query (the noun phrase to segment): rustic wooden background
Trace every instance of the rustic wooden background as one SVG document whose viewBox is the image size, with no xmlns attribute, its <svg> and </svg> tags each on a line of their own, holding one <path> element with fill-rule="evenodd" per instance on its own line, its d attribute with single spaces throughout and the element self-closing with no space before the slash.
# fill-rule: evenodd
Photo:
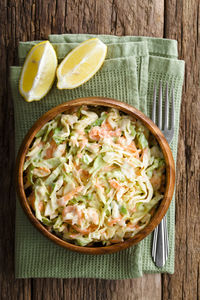
<svg viewBox="0 0 200 300">
<path fill-rule="evenodd" d="M 75 300 L 90 299 L 124 299 L 155 300 L 198 299 L 200 291 L 199 274 L 200 251 L 199 204 L 198 178 L 199 174 L 199 123 L 200 113 L 199 104 L 200 90 L 199 86 L 200 74 L 199 58 L 200 28 L 199 18 L 200 12 L 199 0 L 104 0 L 32 0 L 28 1 L 18 0 L 0 0 L 0 55 L 1 59 L 0 86 L 0 164 L 1 173 L 0 188 L 1 193 L 0 210 L 0 299 L 71 299 Z M 117 281 L 88 279 L 37 279 L 15 280 L 14 275 L 14 243 L 15 213 L 14 166 L 14 135 L 13 108 L 8 79 L 10 65 L 17 65 L 17 46 L 19 41 L 47 39 L 49 33 L 95 33 L 125 35 L 142 35 L 178 39 L 179 57 L 186 61 L 186 67 L 180 125 L 177 170 L 176 209 L 176 244 L 175 275 L 148 275 L 138 279 Z"/>
</svg>

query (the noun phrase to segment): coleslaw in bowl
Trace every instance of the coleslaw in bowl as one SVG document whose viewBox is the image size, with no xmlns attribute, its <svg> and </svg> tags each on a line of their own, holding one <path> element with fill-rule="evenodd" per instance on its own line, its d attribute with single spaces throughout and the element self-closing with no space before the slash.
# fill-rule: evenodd
<svg viewBox="0 0 200 300">
<path fill-rule="evenodd" d="M 23 166 L 23 184 L 27 200 L 38 221 L 44 225 L 49 232 L 70 243 L 80 246 L 109 246 L 116 243 L 120 243 L 134 236 L 148 225 L 155 210 L 164 197 L 166 185 L 166 162 L 162 151 L 155 137 L 140 120 L 115 108 L 103 106 L 85 105 L 75 106 L 71 111 L 63 111 L 44 124 L 37 133 L 27 150 Z"/>
</svg>

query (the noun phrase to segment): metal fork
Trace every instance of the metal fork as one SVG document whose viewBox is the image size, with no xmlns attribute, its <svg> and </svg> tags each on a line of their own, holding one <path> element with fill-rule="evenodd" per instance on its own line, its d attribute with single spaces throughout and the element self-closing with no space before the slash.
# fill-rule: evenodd
<svg viewBox="0 0 200 300">
<path fill-rule="evenodd" d="M 164 127 L 163 125 L 162 108 L 163 96 L 162 89 L 163 91 L 162 81 L 160 81 L 159 93 L 158 102 L 158 107 L 156 101 L 157 96 L 156 87 L 156 83 L 154 86 L 154 95 L 152 113 L 152 121 L 157 124 L 159 128 L 165 136 L 165 137 L 169 144 L 172 141 L 174 133 L 174 90 L 172 87 L 172 100 L 171 113 L 169 118 L 169 99 L 168 82 L 166 85 L 165 98 L 164 121 Z M 168 234 L 166 221 L 166 217 L 165 215 L 160 224 L 155 228 L 153 237 L 152 254 L 153 260 L 155 264 L 159 267 L 163 267 L 167 261 L 169 250 L 168 238 Z M 158 110 L 158 119 L 156 116 L 157 108 Z M 171 124 L 169 126 L 169 120 Z"/>
</svg>

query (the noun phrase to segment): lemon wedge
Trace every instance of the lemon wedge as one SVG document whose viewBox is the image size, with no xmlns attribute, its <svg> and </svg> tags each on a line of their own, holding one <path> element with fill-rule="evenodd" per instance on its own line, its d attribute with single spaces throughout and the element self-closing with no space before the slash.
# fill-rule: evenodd
<svg viewBox="0 0 200 300">
<path fill-rule="evenodd" d="M 27 102 L 38 101 L 46 95 L 50 89 L 54 81 L 56 72 L 57 64 L 57 57 L 55 51 L 53 47 L 49 41 L 45 41 L 36 45 L 29 51 L 22 69 L 21 75 L 19 83 L 19 88 L 20 94 L 24 97 Z"/>
<path fill-rule="evenodd" d="M 58 67 L 57 72 L 57 79 L 58 77 L 57 88 L 60 89 L 72 89 L 77 87 L 81 85 L 87 81 L 97 72 L 104 62 L 107 51 L 107 46 L 101 41 L 97 38 L 93 38 L 83 42 L 78 46 L 71 51 L 63 60 Z"/>
</svg>

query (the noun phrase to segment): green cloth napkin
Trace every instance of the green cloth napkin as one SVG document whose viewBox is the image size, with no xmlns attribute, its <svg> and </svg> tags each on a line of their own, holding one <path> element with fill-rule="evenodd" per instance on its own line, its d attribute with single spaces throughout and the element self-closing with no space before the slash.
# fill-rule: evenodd
<svg viewBox="0 0 200 300">
<path fill-rule="evenodd" d="M 53 35 L 49 35 L 49 41 L 53 43 L 79 43 L 83 41 L 93 37 L 97 37 L 101 39 L 104 43 L 108 44 L 113 43 L 121 43 L 138 42 L 142 42 L 146 41 L 148 43 L 149 53 L 150 55 L 155 56 L 160 56 L 170 58 L 178 58 L 177 41 L 175 40 L 166 39 L 158 38 L 134 36 L 122 36 L 106 35 L 84 34 L 61 34 L 59 35 L 55 34 L 51 34 Z"/>
<path fill-rule="evenodd" d="M 152 102 L 154 82 L 162 80 L 164 84 L 168 81 L 171 88 L 172 81 L 175 89 L 175 109 L 176 127 L 174 139 L 171 145 L 175 159 L 176 158 L 178 137 L 179 118 L 184 69 L 184 61 L 177 61 L 177 41 L 150 38 L 134 37 L 99 36 L 104 42 L 110 45 L 108 51 L 109 55 L 102 68 L 92 79 L 82 86 L 73 90 L 56 90 L 55 84 L 44 100 L 38 102 L 26 103 L 19 94 L 18 85 L 21 67 L 11 67 L 10 77 L 15 113 L 15 127 L 16 149 L 17 151 L 24 136 L 33 123 L 45 112 L 51 108 L 61 103 L 75 98 L 89 96 L 101 96 L 112 97 L 128 103 L 150 114 Z M 42 277 L 55 277 L 66 278 L 81 277 L 115 279 L 121 279 L 137 277 L 147 272 L 166 272 L 173 273 L 174 269 L 174 218 L 175 204 L 173 199 L 167 214 L 167 218 L 169 234 L 169 258 L 164 268 L 158 270 L 151 259 L 151 236 L 149 236 L 136 246 L 111 255 L 91 256 L 72 252 L 55 245 L 36 230 L 28 220 L 17 201 L 16 210 L 16 225 L 15 272 L 17 278 Z M 48 38 L 54 43 L 61 58 L 65 55 L 64 51 L 73 46 L 72 44 L 87 39 L 90 35 L 52 35 Z M 19 50 L 19 56 L 22 63 L 31 43 L 20 43 Z M 158 56 L 148 56 L 148 51 L 142 51 L 146 46 L 150 53 Z"/>
</svg>

